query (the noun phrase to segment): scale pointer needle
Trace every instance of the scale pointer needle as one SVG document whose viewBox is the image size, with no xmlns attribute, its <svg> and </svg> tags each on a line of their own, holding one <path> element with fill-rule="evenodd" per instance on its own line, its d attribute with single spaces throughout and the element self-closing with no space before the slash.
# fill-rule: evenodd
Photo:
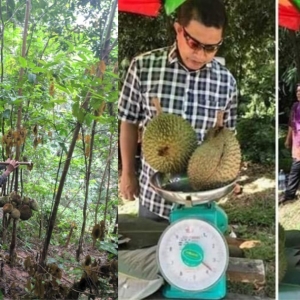
<svg viewBox="0 0 300 300">
<path fill-rule="evenodd" d="M 202 263 L 205 267 L 211 271 L 213 270 L 205 263 L 203 261 Z"/>
</svg>

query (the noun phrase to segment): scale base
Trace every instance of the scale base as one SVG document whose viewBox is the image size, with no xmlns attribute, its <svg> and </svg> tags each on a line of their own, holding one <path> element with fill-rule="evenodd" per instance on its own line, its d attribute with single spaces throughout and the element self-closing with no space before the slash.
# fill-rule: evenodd
<svg viewBox="0 0 300 300">
<path fill-rule="evenodd" d="M 167 298 L 176 299 L 188 299 L 209 300 L 217 300 L 225 298 L 226 294 L 227 294 L 226 289 L 227 289 L 226 278 L 224 275 L 213 287 L 206 291 L 199 292 L 183 291 L 167 284 L 164 287 L 162 291 L 163 296 Z"/>
</svg>

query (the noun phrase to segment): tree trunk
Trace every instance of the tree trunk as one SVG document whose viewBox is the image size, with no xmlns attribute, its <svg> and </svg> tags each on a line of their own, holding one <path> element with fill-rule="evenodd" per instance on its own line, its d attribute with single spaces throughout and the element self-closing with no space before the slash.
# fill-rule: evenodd
<svg viewBox="0 0 300 300">
<path fill-rule="evenodd" d="M 72 140 L 69 149 L 67 156 L 67 160 L 66 161 L 63 169 L 62 174 L 58 188 L 52 213 L 49 222 L 48 230 L 47 231 L 43 249 L 40 258 L 40 267 L 39 271 L 42 272 L 43 268 L 42 268 L 45 264 L 45 259 L 46 261 L 49 246 L 51 238 L 55 223 L 57 213 L 60 202 L 63 189 L 65 182 L 66 177 L 68 172 L 72 157 L 76 142 L 81 126 L 81 124 L 78 120 L 74 131 Z M 82 107 L 85 111 L 87 109 L 90 98 L 90 93 L 89 91 L 82 105 Z"/>
<path fill-rule="evenodd" d="M 89 183 L 91 171 L 93 149 L 95 133 L 96 125 L 96 121 L 93 122 L 91 137 L 90 146 L 90 152 L 89 157 L 88 166 L 86 174 L 86 183 L 85 198 L 83 212 L 83 222 L 78 247 L 76 253 L 76 259 L 79 263 L 80 259 L 80 255 L 82 252 L 82 246 L 86 223 L 86 217 L 87 203 L 89 192 Z M 84 149 L 85 151 L 85 146 Z"/>
<path fill-rule="evenodd" d="M 25 23 L 24 28 L 23 36 L 22 53 L 22 57 L 25 57 L 26 51 L 26 43 L 28 31 L 28 26 L 30 9 L 31 5 L 31 0 L 27 0 L 26 3 Z M 18 222 L 15 218 L 13 221 L 13 227 L 12 238 L 10 248 L 10 256 L 11 266 L 14 266 L 15 262 L 15 248 L 16 244 L 17 222 Z M 18 108 L 17 127 L 17 131 L 20 131 L 21 127 L 22 115 L 22 102 L 21 102 Z M 18 162 L 20 159 L 20 152 L 21 146 L 17 146 L 16 149 L 16 156 L 15 158 Z M 15 172 L 16 173 L 15 180 L 15 190 L 17 193 L 18 189 L 18 169 L 16 169 Z M 23 77 L 24 72 L 24 68 L 22 66 L 20 69 L 19 78 L 19 82 L 21 82 Z M 19 96 L 22 96 L 22 88 L 20 87 L 18 92 Z"/>
<path fill-rule="evenodd" d="M 67 160 L 66 161 L 63 169 L 62 174 L 58 188 L 53 209 L 49 223 L 48 229 L 47 231 L 43 249 L 40 258 L 40 265 L 42 268 L 45 264 L 45 261 L 47 257 L 48 250 L 51 238 L 55 223 L 57 213 L 65 181 L 69 168 L 72 157 L 76 142 L 78 134 L 80 130 L 81 125 L 78 120 L 76 125 L 71 143 L 69 149 L 67 156 Z M 88 96 L 84 102 L 88 102 L 89 97 Z M 41 267 L 40 272 L 42 269 Z"/>
<path fill-rule="evenodd" d="M 110 179 L 110 172 L 111 164 L 111 160 L 109 160 L 108 165 L 108 172 L 107 181 L 106 198 L 105 207 L 104 216 L 103 221 L 104 219 L 104 223 L 106 223 L 107 208 L 109 199 L 109 195 Z M 111 157 L 112 152 L 111 154 L 112 148 L 112 138 L 113 134 L 111 132 L 110 141 L 110 146 L 109 151 Z"/>
</svg>

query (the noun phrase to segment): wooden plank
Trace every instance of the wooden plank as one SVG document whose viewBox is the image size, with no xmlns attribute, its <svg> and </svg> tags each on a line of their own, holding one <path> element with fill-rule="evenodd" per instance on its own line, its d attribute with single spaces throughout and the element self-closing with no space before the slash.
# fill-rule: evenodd
<svg viewBox="0 0 300 300">
<path fill-rule="evenodd" d="M 230 257 L 229 264 L 227 271 L 227 277 L 229 281 L 236 282 L 253 283 L 260 284 L 264 284 L 265 282 L 265 271 L 264 264 L 262 260 L 257 260 L 244 258 Z"/>
</svg>

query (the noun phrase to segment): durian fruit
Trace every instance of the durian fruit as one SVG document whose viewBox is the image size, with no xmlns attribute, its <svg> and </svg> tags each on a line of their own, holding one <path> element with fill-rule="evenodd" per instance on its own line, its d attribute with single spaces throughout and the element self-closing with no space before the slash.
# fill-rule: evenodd
<svg viewBox="0 0 300 300">
<path fill-rule="evenodd" d="M 14 208 L 12 204 L 10 203 L 6 203 L 3 207 L 3 212 L 4 214 L 9 213 L 11 213 Z"/>
<path fill-rule="evenodd" d="M 97 239 L 100 238 L 101 234 L 101 229 L 100 224 L 95 224 L 92 230 L 92 236 L 95 241 Z"/>
<path fill-rule="evenodd" d="M 29 205 L 30 201 L 30 199 L 31 198 L 27 197 L 24 196 L 22 200 L 22 203 L 25 204 Z"/>
<path fill-rule="evenodd" d="M 188 163 L 187 173 L 191 187 L 195 190 L 207 190 L 217 188 L 225 185 L 235 180 L 240 170 L 241 154 L 239 143 L 234 134 L 227 128 L 222 128 L 213 128 L 208 131 L 203 142 L 193 153 Z"/>
<path fill-rule="evenodd" d="M 62 277 L 62 270 L 56 265 L 58 264 L 52 263 L 47 265 L 48 272 L 56 278 L 54 279 L 61 279 Z"/>
<path fill-rule="evenodd" d="M 9 197 L 7 196 L 4 196 L 0 197 L 0 207 L 2 207 L 7 203 L 9 202 Z"/>
<path fill-rule="evenodd" d="M 14 208 L 11 213 L 11 217 L 14 219 L 16 219 L 16 220 L 20 218 L 20 211 L 18 209 Z"/>
<path fill-rule="evenodd" d="M 185 171 L 187 166 L 188 160 L 196 148 L 198 143 L 197 134 L 189 122 L 178 115 L 163 113 L 159 103 L 158 99 L 154 99 L 153 102 L 155 106 L 158 114 L 150 121 L 146 128 L 142 141 L 142 148 L 144 157 L 147 163 L 154 169 L 163 173 L 179 173 Z"/>
<path fill-rule="evenodd" d="M 28 205 L 24 204 L 19 207 L 20 215 L 20 219 L 22 220 L 26 220 L 30 219 L 32 215 L 32 211 L 30 207 Z"/>
<path fill-rule="evenodd" d="M 15 191 L 14 191 L 12 192 L 11 192 L 9 197 L 10 197 L 11 202 L 16 205 L 22 204 L 21 203 L 22 200 L 20 195 Z"/>
<path fill-rule="evenodd" d="M 282 225 L 280 223 L 278 224 L 279 228 L 279 241 L 278 245 L 279 261 L 279 268 L 278 266 L 279 272 L 279 282 L 281 282 L 285 275 L 287 270 L 287 260 L 285 252 L 285 231 Z"/>
<path fill-rule="evenodd" d="M 29 204 L 30 208 L 33 210 L 38 211 L 38 204 L 36 200 L 34 199 L 30 199 Z"/>
</svg>

